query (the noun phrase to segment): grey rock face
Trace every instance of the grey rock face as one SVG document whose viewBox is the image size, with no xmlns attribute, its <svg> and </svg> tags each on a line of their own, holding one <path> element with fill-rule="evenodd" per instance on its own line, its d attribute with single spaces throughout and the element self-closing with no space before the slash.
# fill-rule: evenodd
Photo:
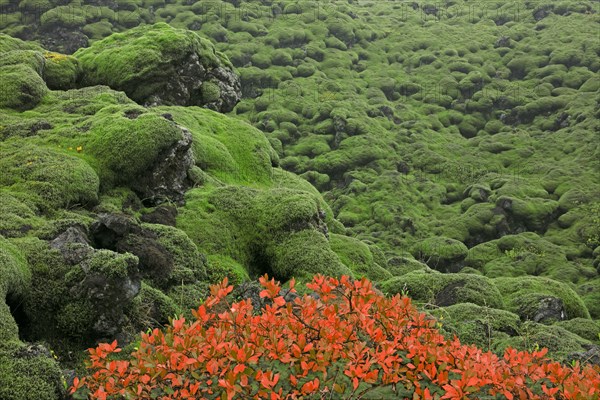
<svg viewBox="0 0 600 400">
<path fill-rule="evenodd" d="M 188 178 L 188 171 L 195 163 L 193 154 L 191 149 L 192 143 L 192 135 L 187 129 L 180 127 L 182 134 L 182 139 L 178 141 L 175 145 L 159 156 L 152 170 L 140 179 L 131 185 L 133 190 L 136 191 L 146 206 L 154 206 L 162 203 L 168 200 L 182 204 L 185 192 L 193 183 Z"/>
<path fill-rule="evenodd" d="M 163 90 L 154 92 L 145 99 L 133 98 L 147 106 L 166 105 L 201 106 L 219 112 L 230 112 L 241 99 L 241 85 L 239 77 L 231 70 L 225 67 L 209 68 L 204 66 L 198 54 L 192 53 L 185 59 L 176 61 L 173 74 L 168 77 Z"/>
<path fill-rule="evenodd" d="M 564 304 L 562 299 L 552 296 L 537 294 L 530 294 L 519 300 L 520 306 L 518 313 L 522 319 L 526 319 L 541 323 L 545 323 L 564 320 L 568 319 Z"/>
</svg>

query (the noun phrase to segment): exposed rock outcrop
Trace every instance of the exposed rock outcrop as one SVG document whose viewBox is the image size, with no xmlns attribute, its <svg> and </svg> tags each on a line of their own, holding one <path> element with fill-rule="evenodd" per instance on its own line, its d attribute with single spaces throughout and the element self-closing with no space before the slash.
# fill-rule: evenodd
<svg viewBox="0 0 600 400">
<path fill-rule="evenodd" d="M 193 166 L 195 162 L 193 154 L 191 150 L 192 142 L 192 135 L 187 129 L 180 127 L 183 134 L 181 140 L 177 141 L 173 146 L 163 153 L 159 155 L 151 171 L 144 175 L 138 180 L 132 183 L 132 189 L 138 193 L 146 205 L 154 205 L 162 203 L 167 199 L 176 202 L 182 202 L 185 192 L 192 184 L 188 177 L 188 170 Z"/>
</svg>

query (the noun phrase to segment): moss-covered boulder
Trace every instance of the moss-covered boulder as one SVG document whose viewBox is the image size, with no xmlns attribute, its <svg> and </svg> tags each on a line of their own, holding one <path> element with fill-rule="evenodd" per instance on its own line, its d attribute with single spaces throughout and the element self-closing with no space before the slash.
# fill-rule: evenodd
<svg viewBox="0 0 600 400">
<path fill-rule="evenodd" d="M 588 319 L 582 318 L 575 318 L 568 321 L 561 321 L 555 324 L 587 340 L 600 344 L 600 324 L 596 321 Z"/>
<path fill-rule="evenodd" d="M 335 234 L 330 235 L 331 248 L 339 257 L 342 262 L 353 272 L 356 278 L 362 277 L 366 277 L 372 281 L 379 282 L 388 279 L 392 277 L 392 273 L 375 261 L 375 258 L 368 245 L 357 239 L 351 237 Z"/>
<path fill-rule="evenodd" d="M 466 258 L 468 251 L 467 247 L 461 242 L 454 239 L 442 237 L 432 237 L 419 242 L 410 251 L 416 259 L 426 264 L 432 268 L 444 272 L 457 272 L 460 270 L 462 261 Z"/>
<path fill-rule="evenodd" d="M 12 310 L 17 310 L 29 294 L 32 274 L 26 259 L 17 246 L 0 236 L 0 398 L 10 400 L 25 400 L 33 397 L 41 399 L 55 400 L 65 395 L 64 379 L 58 364 L 47 349 L 40 345 L 29 346 L 22 343 L 19 339 L 23 327 L 19 327 L 12 314 Z"/>
<path fill-rule="evenodd" d="M 209 261 L 212 255 L 226 256 L 240 264 L 252 276 L 269 273 L 284 281 L 294 276 L 307 278 L 318 273 L 334 275 L 352 274 L 333 251 L 327 238 L 328 231 L 325 214 L 321 208 L 319 198 L 315 194 L 303 190 L 278 188 L 253 189 L 241 186 L 224 185 L 219 187 L 209 187 L 193 189 L 187 193 L 185 207 L 181 208 L 180 213 L 177 218 L 177 226 L 186 232 L 197 245 L 201 251 L 209 255 Z M 211 265 L 206 269 L 211 276 Z"/>
<path fill-rule="evenodd" d="M 66 394 L 66 382 L 58 363 L 49 350 L 41 345 L 29 345 L 12 342 L 10 343 L 0 343 L 0 398 L 8 400 L 26 400 L 30 399 L 53 400 L 65 398 Z"/>
<path fill-rule="evenodd" d="M 18 65 L 4 66 L 0 67 L 0 108 L 11 108 L 17 110 L 24 110 L 31 109 L 41 101 L 48 91 L 48 89 L 42 78 L 32 69 L 24 65 Z"/>
<path fill-rule="evenodd" d="M 65 90 L 75 88 L 81 72 L 81 68 L 77 59 L 71 56 L 53 52 L 45 52 L 44 57 L 45 61 L 43 73 L 43 77 L 49 89 L 56 90 Z"/>
<path fill-rule="evenodd" d="M 12 304 L 19 304 L 22 299 L 27 295 L 31 281 L 31 272 L 26 260 L 17 247 L 0 235 L 0 331 L 2 334 L 0 342 L 7 341 L 18 341 L 19 337 L 18 327 L 11 314 L 7 301 Z"/>
<path fill-rule="evenodd" d="M 93 205 L 98 201 L 99 179 L 95 171 L 83 160 L 60 150 L 12 141 L 0 143 L 0 187 L 5 187 L 14 192 L 27 193 L 30 201 L 43 210 L 50 210 L 62 207 L 70 207 L 74 205 Z"/>
<path fill-rule="evenodd" d="M 600 319 L 600 278 L 596 278 L 580 285 L 577 288 L 577 293 L 578 293 L 588 309 L 592 318 L 596 319 Z"/>
<path fill-rule="evenodd" d="M 519 334 L 521 322 L 519 316 L 507 311 L 483 306 L 479 306 L 471 303 L 462 303 L 430 311 L 438 320 L 442 331 L 452 335 L 456 334 L 463 343 L 476 345 L 481 348 L 494 351 L 496 342 Z"/>
<path fill-rule="evenodd" d="M 496 346 L 498 351 L 502 351 L 509 346 L 518 350 L 531 351 L 542 348 L 547 348 L 551 357 L 559 361 L 568 362 L 572 361 L 567 356 L 574 353 L 583 353 L 590 344 L 590 342 L 560 326 L 556 325 L 549 326 L 529 321 L 521 325 L 520 335 L 498 340 Z"/>
<path fill-rule="evenodd" d="M 23 193 L 17 194 L 3 189 L 0 193 L 0 235 L 7 237 L 15 237 L 24 235 L 31 230 L 42 226 L 44 223 L 43 219 L 38 215 L 39 210 L 32 201 L 26 201 L 27 194 Z"/>
<path fill-rule="evenodd" d="M 403 256 L 394 256 L 387 260 L 387 270 L 394 276 L 401 276 L 413 271 L 432 271 L 430 267 L 426 264 L 416 260 L 412 257 L 408 255 Z"/>
<path fill-rule="evenodd" d="M 80 85 L 107 85 L 114 89 L 124 91 L 131 98 L 140 104 L 149 105 L 197 105 L 224 112 L 230 111 L 240 99 L 240 82 L 229 61 L 222 53 L 218 52 L 210 42 L 191 31 L 176 29 L 164 23 L 135 28 L 123 33 L 115 34 L 93 44 L 89 48 L 81 49 L 73 55 L 81 64 L 83 73 Z"/>
<path fill-rule="evenodd" d="M 503 309 L 503 298 L 491 279 L 473 274 L 443 274 L 436 271 L 429 272 L 419 271 L 414 271 L 407 274 L 389 279 L 381 284 L 382 291 L 391 295 L 406 293 L 416 301 L 444 307 L 460 303 L 468 303 L 495 308 Z"/>
<path fill-rule="evenodd" d="M 506 309 L 519 315 L 522 319 L 548 323 L 580 317 L 590 319 L 590 314 L 583 301 L 573 289 L 566 284 L 548 278 L 531 276 L 515 278 L 496 278 L 492 280 L 503 296 Z"/>
</svg>

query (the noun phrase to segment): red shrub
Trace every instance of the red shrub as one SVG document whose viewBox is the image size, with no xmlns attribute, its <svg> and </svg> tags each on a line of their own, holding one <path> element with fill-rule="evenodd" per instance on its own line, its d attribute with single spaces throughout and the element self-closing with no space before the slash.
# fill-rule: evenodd
<svg viewBox="0 0 600 400">
<path fill-rule="evenodd" d="M 231 304 L 225 298 L 233 290 L 226 281 L 211 288 L 211 295 L 194 313 L 196 321 L 188 322 L 183 318 L 173 320 L 164 332 L 156 329 L 150 334 L 142 334 L 141 344 L 128 362 L 111 359 L 111 354 L 118 352 L 116 341 L 90 350 L 88 365 L 90 376 L 75 380 L 71 393 L 88 393 L 91 398 L 169 399 L 232 398 L 280 399 L 341 398 L 357 399 L 369 392 L 385 387 L 394 398 L 433 399 L 494 398 L 531 398 L 597 399 L 600 395 L 600 374 L 597 367 L 567 367 L 544 358 L 546 350 L 530 353 L 508 349 L 503 358 L 471 346 L 461 345 L 458 339 L 447 340 L 434 328 L 435 322 L 416 310 L 407 297 L 387 298 L 375 292 L 369 280 L 352 281 L 346 277 L 339 279 L 318 276 L 307 286 L 318 294 L 318 298 L 307 296 L 290 301 L 280 295 L 280 286 L 265 276 L 259 280 L 263 288 L 260 296 L 272 300 L 262 311 L 254 310 L 250 299 Z"/>
</svg>

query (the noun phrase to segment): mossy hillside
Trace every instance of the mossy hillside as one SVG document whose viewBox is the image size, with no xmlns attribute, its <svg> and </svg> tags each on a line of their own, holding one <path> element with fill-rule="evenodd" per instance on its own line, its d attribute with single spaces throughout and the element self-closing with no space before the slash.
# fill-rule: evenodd
<svg viewBox="0 0 600 400">
<path fill-rule="evenodd" d="M 539 303 L 539 299 L 545 296 L 555 297 L 560 299 L 563 303 L 566 314 L 564 319 L 583 318 L 590 318 L 589 312 L 584 303 L 574 290 L 567 284 L 543 277 L 527 276 L 528 277 L 510 278 L 496 278 L 492 280 L 502 295 L 506 309 L 517 314 L 524 318 L 532 314 Z"/>
<path fill-rule="evenodd" d="M 292 14 L 284 5 L 276 5 L 281 13 L 272 14 L 272 5 L 251 3 L 254 11 L 239 22 L 239 10 L 231 3 L 215 1 L 192 4 L 152 2 L 154 10 L 129 2 L 126 19 L 121 10 L 118 19 L 105 9 L 101 25 L 89 15 L 76 19 L 76 25 L 91 23 L 84 28 L 98 40 L 110 31 L 163 19 L 178 27 L 196 29 L 216 42 L 216 48 L 228 55 L 241 73 L 247 98 L 238 105 L 235 115 L 264 131 L 285 168 L 300 174 L 318 187 L 332 206 L 332 213 L 326 212 L 328 227 L 343 230 L 332 218 L 342 219 L 353 237 L 369 240 L 385 248 L 386 257 L 403 257 L 416 243 L 431 237 L 446 237 L 463 242 L 468 248 L 533 229 L 540 239 L 527 241 L 535 251 L 514 246 L 500 251 L 496 265 L 485 255 L 478 269 L 493 277 L 533 271 L 575 284 L 592 315 L 597 300 L 592 202 L 599 185 L 597 172 L 599 156 L 593 75 L 597 70 L 597 46 L 589 33 L 597 18 L 590 3 L 562 2 L 540 19 L 533 3 L 487 5 L 481 12 L 465 12 L 471 5 L 460 1 L 434 14 L 388 2 L 334 5 L 317 13 L 311 4 Z M 74 127 L 86 133 L 86 118 L 108 105 L 131 103 L 121 94 L 100 87 L 62 93 L 50 92 L 32 112 L 20 114 L 2 109 L 0 136 L 31 136 L 36 143 L 76 149 L 81 137 Z M 215 156 L 211 174 L 193 169 L 206 192 L 239 178 L 223 148 L 213 140 Z M 234 245 L 222 244 L 229 254 L 245 254 L 235 242 L 247 238 L 236 232 L 236 220 L 226 229 L 203 227 L 207 232 L 225 235 Z M 2 31 L 23 32 L 16 12 L 0 20 Z M 562 195 L 575 189 L 587 192 L 575 208 Z M 523 206 L 518 216 L 497 201 L 501 196 Z M 82 153 L 70 152 L 100 169 L 85 145 Z M 407 257 L 396 270 L 425 269 Z M 43 119 L 51 121 L 53 130 L 30 129 Z M 273 168 L 273 183 L 292 181 Z M 124 197 L 105 203 L 121 209 Z M 198 244 L 198 237 L 190 226 L 189 235 Z M 36 57 L 29 57 L 26 65 L 36 65 Z M 492 243 L 490 255 L 500 250 Z M 212 178 L 221 167 L 220 179 Z M 44 22 L 53 23 L 50 12 Z M 248 265 L 234 261 L 245 271 Z"/>
</svg>

